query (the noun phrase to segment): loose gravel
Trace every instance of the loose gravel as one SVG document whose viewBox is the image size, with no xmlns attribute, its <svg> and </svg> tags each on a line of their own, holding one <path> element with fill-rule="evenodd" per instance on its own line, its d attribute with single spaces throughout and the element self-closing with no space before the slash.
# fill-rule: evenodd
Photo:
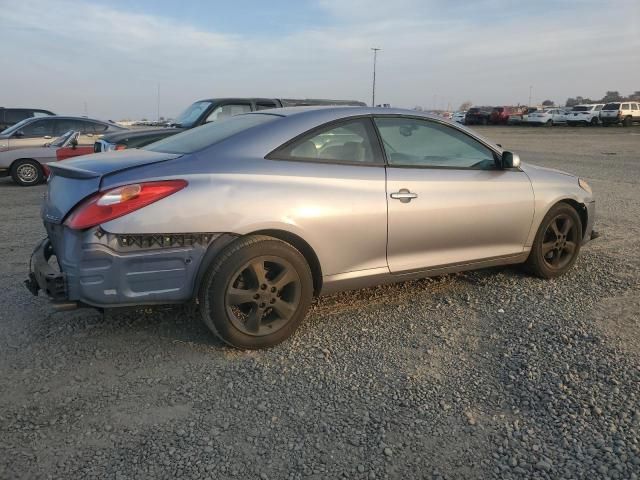
<svg viewBox="0 0 640 480">
<path fill-rule="evenodd" d="M 598 196 L 598 228 L 604 236 L 584 248 L 575 268 L 566 276 L 549 282 L 534 278 L 513 267 L 470 272 L 340 294 L 317 300 L 302 327 L 291 340 L 269 351 L 247 352 L 228 349 L 215 340 L 196 317 L 179 308 L 115 311 L 103 315 L 88 309 L 54 314 L 43 298 L 33 298 L 22 285 L 31 248 L 44 233 L 37 215 L 43 187 L 24 189 L 0 179 L 0 201 L 3 207 L 0 338 L 0 478 L 153 478 L 270 479 L 347 478 L 520 479 L 593 478 L 637 479 L 640 472 L 640 275 L 640 157 L 640 129 L 547 128 L 478 128 L 528 161 L 581 174 L 589 180 Z"/>
</svg>

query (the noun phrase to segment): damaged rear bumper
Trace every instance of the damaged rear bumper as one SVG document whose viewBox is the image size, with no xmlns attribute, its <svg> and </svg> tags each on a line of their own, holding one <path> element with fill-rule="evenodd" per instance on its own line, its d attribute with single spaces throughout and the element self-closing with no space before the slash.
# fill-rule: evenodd
<svg viewBox="0 0 640 480">
<path fill-rule="evenodd" d="M 28 289 L 36 296 L 41 290 L 56 304 L 67 306 L 74 303 L 100 308 L 127 306 L 182 303 L 192 298 L 200 266 L 208 247 L 219 235 L 208 233 L 137 235 L 119 235 L 106 232 L 98 228 L 79 232 L 57 224 L 45 224 L 49 236 L 33 251 L 29 276 L 25 283 Z"/>
</svg>

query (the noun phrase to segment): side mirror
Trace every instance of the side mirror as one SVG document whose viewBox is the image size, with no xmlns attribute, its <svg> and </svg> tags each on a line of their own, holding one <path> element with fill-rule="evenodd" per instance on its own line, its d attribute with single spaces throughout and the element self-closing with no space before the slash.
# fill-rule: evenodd
<svg viewBox="0 0 640 480">
<path fill-rule="evenodd" d="M 13 136 L 16 138 L 20 138 L 24 137 L 24 132 L 20 130 L 20 131 L 15 132 Z"/>
<path fill-rule="evenodd" d="M 521 164 L 520 157 L 516 154 L 508 151 L 504 151 L 502 155 L 502 168 L 506 169 L 509 168 L 519 168 Z"/>
</svg>

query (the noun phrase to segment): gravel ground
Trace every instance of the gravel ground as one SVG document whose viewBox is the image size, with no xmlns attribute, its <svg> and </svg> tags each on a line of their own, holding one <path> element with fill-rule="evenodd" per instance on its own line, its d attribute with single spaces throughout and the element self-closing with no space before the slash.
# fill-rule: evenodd
<svg viewBox="0 0 640 480">
<path fill-rule="evenodd" d="M 22 189 L 0 179 L 0 200 L 3 210 L 0 292 L 3 307 L 0 316 L 0 478 L 225 478 L 254 479 L 343 478 L 589 478 L 636 479 L 640 473 L 640 275 L 640 128 L 493 128 L 479 128 L 486 136 L 521 154 L 522 159 L 586 176 L 597 193 L 601 238 L 585 247 L 575 268 L 562 279 L 544 281 L 526 276 L 517 268 L 491 269 L 345 293 L 318 300 L 295 337 L 277 348 L 258 352 L 241 352 L 222 347 L 198 320 L 179 309 L 112 312 L 104 315 L 88 310 L 53 314 L 44 298 L 33 298 L 22 285 L 31 248 L 44 233 L 37 215 L 43 188 Z"/>
</svg>

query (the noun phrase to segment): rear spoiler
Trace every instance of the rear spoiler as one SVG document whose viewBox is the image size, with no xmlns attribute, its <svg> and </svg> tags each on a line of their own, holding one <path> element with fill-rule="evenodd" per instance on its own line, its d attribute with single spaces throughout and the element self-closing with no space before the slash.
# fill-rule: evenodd
<svg viewBox="0 0 640 480">
<path fill-rule="evenodd" d="M 59 176 L 70 178 L 96 178 L 101 176 L 100 173 L 95 172 L 88 170 L 67 166 L 57 164 L 53 163 L 48 163 L 47 166 L 54 173 Z"/>
</svg>

